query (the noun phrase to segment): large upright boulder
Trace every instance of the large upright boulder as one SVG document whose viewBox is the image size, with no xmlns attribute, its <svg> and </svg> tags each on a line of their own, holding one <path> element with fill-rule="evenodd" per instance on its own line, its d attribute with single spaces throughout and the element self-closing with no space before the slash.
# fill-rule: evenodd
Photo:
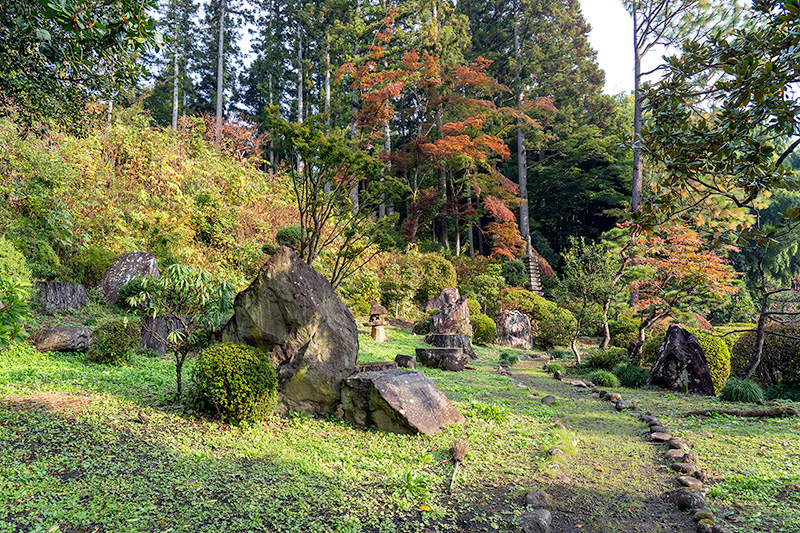
<svg viewBox="0 0 800 533">
<path fill-rule="evenodd" d="M 279 408 L 284 411 L 299 411 L 320 414 L 333 413 L 339 403 L 342 380 L 353 374 L 358 352 L 357 326 L 354 318 L 333 290 L 329 282 L 296 256 L 290 248 L 282 246 L 271 257 L 248 288 L 236 295 L 234 306 L 234 316 L 221 330 L 221 337 L 224 342 L 242 343 L 254 346 L 270 354 L 270 361 L 277 367 Z"/>
<path fill-rule="evenodd" d="M 516 310 L 502 310 L 498 315 L 496 319 L 497 333 L 494 343 L 504 346 L 523 349 L 533 349 L 533 333 L 531 323 L 528 316 Z"/>
<path fill-rule="evenodd" d="M 431 328 L 430 332 L 435 334 L 464 335 L 471 337 L 473 333 L 470 321 L 470 315 L 467 298 L 466 296 L 459 296 L 458 289 L 452 288 L 446 288 L 438 295 L 430 300 L 426 306 L 426 312 L 437 308 L 441 312 L 431 317 Z"/>
<path fill-rule="evenodd" d="M 106 271 L 101 280 L 99 286 L 100 290 L 109 305 L 118 302 L 120 288 L 133 279 L 144 276 L 149 276 L 153 278 L 158 279 L 160 275 L 157 260 L 154 254 L 138 251 L 121 254 Z"/>
<path fill-rule="evenodd" d="M 404 369 L 396 369 L 377 372 L 366 372 L 355 374 L 344 381 L 341 395 L 345 416 L 352 424 L 363 427 L 373 426 L 384 431 L 405 434 L 434 434 L 450 424 L 464 422 L 465 418 L 450 402 L 441 390 L 428 378 L 422 373 Z"/>
<path fill-rule="evenodd" d="M 65 309 L 79 309 L 85 307 L 88 302 L 88 295 L 86 289 L 83 285 L 70 283 L 36 281 L 34 289 L 35 289 L 33 300 L 39 307 L 44 314 L 51 314 L 57 311 Z"/>
<path fill-rule="evenodd" d="M 664 340 L 659 350 L 658 355 L 647 377 L 647 384 L 657 386 L 671 390 L 711 396 L 715 395 L 714 387 L 705 355 L 696 337 L 679 325 L 673 324 L 668 329 Z"/>
</svg>

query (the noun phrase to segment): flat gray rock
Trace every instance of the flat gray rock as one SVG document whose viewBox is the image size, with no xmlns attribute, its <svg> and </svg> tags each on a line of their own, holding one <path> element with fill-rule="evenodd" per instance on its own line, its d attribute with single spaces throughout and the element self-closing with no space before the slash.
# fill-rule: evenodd
<svg viewBox="0 0 800 533">
<path fill-rule="evenodd" d="M 673 499 L 680 510 L 692 510 L 701 509 L 706 507 L 706 503 L 704 495 L 702 491 L 688 488 L 683 488 L 673 492 Z"/>
<path fill-rule="evenodd" d="M 703 483 L 695 477 L 684 475 L 677 477 L 677 481 L 683 486 L 688 488 L 699 489 L 703 489 Z"/>
<path fill-rule="evenodd" d="M 344 380 L 341 390 L 341 399 L 345 416 L 352 424 L 362 427 L 376 427 L 384 431 L 403 434 L 435 434 L 445 427 L 455 423 L 463 423 L 466 419 L 450 402 L 441 390 L 428 378 L 422 373 L 404 369 L 397 369 L 377 372 L 366 372 L 355 374 Z"/>
<path fill-rule="evenodd" d="M 556 400 L 557 399 L 553 396 L 551 395 L 547 395 L 541 399 L 541 403 L 548 405 L 552 405 Z"/>
<path fill-rule="evenodd" d="M 656 442 L 665 442 L 669 441 L 670 438 L 672 438 L 671 434 L 667 433 L 661 433 L 655 432 L 657 433 L 652 433 L 650 436 L 651 441 Z"/>
<path fill-rule="evenodd" d="M 536 508 L 541 509 L 549 509 L 552 504 L 552 496 L 540 489 L 538 489 L 527 493 L 526 498 L 526 505 Z"/>
<path fill-rule="evenodd" d="M 89 349 L 91 338 L 91 332 L 88 328 L 77 326 L 62 326 L 60 327 L 47 328 L 38 332 L 34 337 L 34 345 L 37 352 L 83 352 Z"/>
</svg>

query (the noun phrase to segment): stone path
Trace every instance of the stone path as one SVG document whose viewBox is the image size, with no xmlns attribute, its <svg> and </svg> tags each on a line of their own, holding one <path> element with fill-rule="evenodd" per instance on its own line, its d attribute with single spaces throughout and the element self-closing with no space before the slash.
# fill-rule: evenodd
<svg viewBox="0 0 800 533">
<path fill-rule="evenodd" d="M 617 412 L 613 402 L 602 401 L 589 389 L 579 388 L 567 383 L 528 372 L 538 363 L 524 362 L 512 368 L 511 373 L 516 380 L 527 384 L 544 395 L 553 395 L 557 400 L 552 406 L 559 416 L 553 423 L 563 426 L 576 441 L 574 454 L 567 454 L 566 460 L 557 460 L 538 478 L 539 486 L 553 497 L 551 532 L 691 532 L 697 530 L 691 515 L 679 511 L 670 495 L 679 485 L 663 458 L 665 446 L 650 442 L 650 428 L 632 411 Z"/>
</svg>

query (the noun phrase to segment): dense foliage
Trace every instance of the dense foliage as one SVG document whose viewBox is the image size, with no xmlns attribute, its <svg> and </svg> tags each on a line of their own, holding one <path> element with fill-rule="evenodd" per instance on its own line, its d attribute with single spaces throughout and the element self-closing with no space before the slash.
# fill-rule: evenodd
<svg viewBox="0 0 800 533">
<path fill-rule="evenodd" d="M 194 380 L 196 384 L 198 401 L 205 405 L 227 422 L 236 425 L 242 422 L 254 422 L 264 418 L 274 406 L 277 383 L 275 369 L 270 363 L 267 355 L 250 346 L 231 344 L 217 344 L 202 351 L 194 368 Z"/>
<path fill-rule="evenodd" d="M 91 336 L 92 342 L 86 356 L 89 361 L 100 364 L 119 364 L 127 359 L 130 351 L 137 346 L 140 329 L 137 321 L 120 318 L 107 321 L 94 329 Z"/>
<path fill-rule="evenodd" d="M 800 326 L 795 324 L 789 325 L 769 324 L 766 331 L 761 363 L 752 378 L 763 386 L 767 387 L 771 385 L 800 383 L 800 358 L 796 357 L 800 350 L 797 338 L 800 334 Z M 741 335 L 734 345 L 731 351 L 731 374 L 738 376 L 748 363 L 751 357 L 756 338 L 756 331 L 749 331 Z"/>
<path fill-rule="evenodd" d="M 576 323 L 575 319 L 569 311 L 527 290 L 513 289 L 501 291 L 499 299 L 500 310 L 516 310 L 528 316 L 534 330 L 534 340 L 538 346 L 548 349 L 556 345 L 564 345 L 569 342 Z"/>
<path fill-rule="evenodd" d="M 735 378 L 729 378 L 722 388 L 720 398 L 726 401 L 741 403 L 763 403 L 765 397 L 764 392 L 758 384 L 752 381 Z"/>
</svg>

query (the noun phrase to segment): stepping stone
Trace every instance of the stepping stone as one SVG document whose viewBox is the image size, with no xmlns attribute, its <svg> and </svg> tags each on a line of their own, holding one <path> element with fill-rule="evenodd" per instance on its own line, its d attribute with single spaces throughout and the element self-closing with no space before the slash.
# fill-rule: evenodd
<svg viewBox="0 0 800 533">
<path fill-rule="evenodd" d="M 621 394 L 617 393 L 608 393 L 604 398 L 604 400 L 609 401 L 613 401 L 615 402 L 622 399 L 622 398 Z"/>
<path fill-rule="evenodd" d="M 552 457 L 563 459 L 563 460 L 567 460 L 567 456 L 565 452 L 557 448 L 552 448 L 546 453 Z"/>
<path fill-rule="evenodd" d="M 650 426 L 649 430 L 650 430 L 651 433 L 670 433 L 669 429 L 663 426 Z"/>
<path fill-rule="evenodd" d="M 680 439 L 674 437 L 668 440 L 668 444 L 669 448 L 674 449 L 680 449 L 688 451 L 689 447 L 687 443 Z"/>
<path fill-rule="evenodd" d="M 714 519 L 713 513 L 706 509 L 700 509 L 695 512 L 692 519 L 696 522 L 703 520 L 709 520 L 713 522 L 713 517 Z"/>
<path fill-rule="evenodd" d="M 652 433 L 650 437 L 651 441 L 656 442 L 665 442 L 669 441 L 672 437 L 671 434 L 667 433 Z"/>
<path fill-rule="evenodd" d="M 665 460 L 678 461 L 682 461 L 683 457 L 687 453 L 685 450 L 677 449 L 669 449 L 664 455 Z"/>
<path fill-rule="evenodd" d="M 556 401 L 555 397 L 551 395 L 547 395 L 541 399 L 541 403 L 545 404 L 546 405 L 551 405 Z"/>
<path fill-rule="evenodd" d="M 651 417 L 648 417 L 647 424 L 647 425 L 651 427 L 656 426 L 660 426 L 662 425 L 660 421 L 655 418 Z"/>
<path fill-rule="evenodd" d="M 714 524 L 712 520 L 707 519 L 703 519 L 698 521 L 696 525 L 696 533 L 713 533 L 714 529 Z"/>
<path fill-rule="evenodd" d="M 686 488 L 682 488 L 673 493 L 673 499 L 680 510 L 702 509 L 706 507 L 706 503 L 704 495 L 700 490 Z"/>
<path fill-rule="evenodd" d="M 536 509 L 536 510 L 520 515 L 520 523 L 523 533 L 548 533 L 550 530 L 550 525 L 552 521 L 552 514 L 546 509 Z"/>
<path fill-rule="evenodd" d="M 673 464 L 669 466 L 674 470 L 681 473 L 689 475 L 694 475 L 698 470 L 697 465 L 690 463 L 686 463 L 678 462 Z"/>
<path fill-rule="evenodd" d="M 619 411 L 628 410 L 629 410 L 634 408 L 633 404 L 627 401 L 621 399 L 616 402 L 615 408 Z"/>
<path fill-rule="evenodd" d="M 527 493 L 526 498 L 526 505 L 539 509 L 550 509 L 552 502 L 552 496 L 545 492 L 539 489 Z"/>
<path fill-rule="evenodd" d="M 703 489 L 703 483 L 699 480 L 693 477 L 684 475 L 678 477 L 677 480 L 682 486 L 695 489 Z"/>
</svg>

